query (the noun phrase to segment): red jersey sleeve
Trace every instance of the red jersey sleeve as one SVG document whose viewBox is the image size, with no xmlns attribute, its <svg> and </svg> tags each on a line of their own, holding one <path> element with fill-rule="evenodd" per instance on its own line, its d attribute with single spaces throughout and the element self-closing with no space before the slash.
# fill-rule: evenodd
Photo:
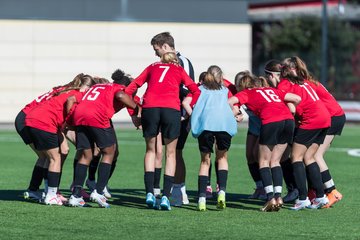
<svg viewBox="0 0 360 240">
<path fill-rule="evenodd" d="M 147 81 L 149 70 L 150 69 L 152 65 L 150 65 L 135 79 L 126 87 L 125 92 L 127 94 L 130 96 L 132 96 L 135 91 L 139 88 Z"/>
</svg>

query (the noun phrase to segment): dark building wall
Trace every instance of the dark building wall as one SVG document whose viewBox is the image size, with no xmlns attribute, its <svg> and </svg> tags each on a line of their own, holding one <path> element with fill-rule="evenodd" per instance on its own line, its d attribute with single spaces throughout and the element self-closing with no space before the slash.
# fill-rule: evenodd
<svg viewBox="0 0 360 240">
<path fill-rule="evenodd" d="M 96 21 L 125 21 L 166 22 L 225 23 L 248 23 L 247 12 L 247 1 L 231 0 L 0 0 L 0 19 L 35 19 L 46 20 L 73 20 Z"/>
</svg>

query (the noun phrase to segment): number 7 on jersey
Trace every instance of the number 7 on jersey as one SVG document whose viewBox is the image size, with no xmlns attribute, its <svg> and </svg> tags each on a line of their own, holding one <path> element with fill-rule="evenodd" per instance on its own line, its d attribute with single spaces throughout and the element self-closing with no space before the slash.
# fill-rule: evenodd
<svg viewBox="0 0 360 240">
<path fill-rule="evenodd" d="M 170 67 L 168 66 L 160 66 L 158 67 L 164 69 L 160 77 L 159 82 L 163 82 L 164 79 L 166 74 L 168 71 Z"/>
</svg>

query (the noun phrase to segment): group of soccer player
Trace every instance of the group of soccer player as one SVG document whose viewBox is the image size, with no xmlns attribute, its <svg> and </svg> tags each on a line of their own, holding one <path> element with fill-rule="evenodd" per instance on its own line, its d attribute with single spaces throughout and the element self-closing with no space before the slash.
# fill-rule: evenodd
<svg viewBox="0 0 360 240">
<path fill-rule="evenodd" d="M 117 138 L 111 120 L 112 116 L 123 108 L 127 109 L 134 125 L 142 130 L 146 146 L 144 161 L 145 202 L 149 208 L 171 210 L 171 206 L 179 206 L 189 203 L 185 185 L 186 169 L 182 153 L 189 131 L 198 141 L 201 161 L 198 178 L 198 210 L 206 211 L 206 198 L 212 197 L 211 176 L 211 156 L 215 149 L 215 167 L 217 187 L 217 209 L 226 209 L 226 189 L 228 173 L 228 153 L 232 138 L 237 132 L 237 123 L 243 120 L 244 114 L 240 109 L 245 110 L 250 118 L 246 144 L 246 155 L 250 173 L 256 185 L 255 193 L 250 197 L 266 200 L 260 211 L 279 211 L 285 202 L 295 202 L 291 210 L 328 208 L 341 199 L 342 195 L 336 190 L 334 182 L 324 159 L 324 155 L 335 135 L 340 135 L 345 123 L 345 114 L 334 98 L 308 71 L 305 63 L 298 57 L 291 57 L 282 61 L 272 60 L 265 65 L 265 76 L 257 77 L 247 71 L 240 72 L 235 76 L 235 85 L 224 79 L 222 69 L 214 64 L 200 75 L 198 85 L 194 80 L 194 72 L 191 62 L 176 51 L 173 37 L 167 31 L 152 37 L 151 44 L 155 53 L 161 60 L 150 65 L 135 79 L 120 70 L 113 72 L 111 84 L 107 79 L 79 74 L 68 84 L 56 87 L 37 98 L 22 109 L 15 120 L 16 129 L 23 140 L 36 154 L 38 158 L 35 164 L 28 189 L 24 194 L 25 198 L 35 199 L 50 205 L 86 206 L 84 199 L 89 199 L 104 208 L 111 207 L 107 201 L 111 196 L 107 184 L 115 168 L 118 152 Z M 77 150 L 74 161 L 74 172 L 70 199 L 65 198 L 59 191 L 62 167 L 69 150 L 67 139 L 73 143 Z M 165 164 L 162 192 L 160 186 L 163 145 L 165 145 Z M 147 83 L 147 89 L 142 97 L 136 96 L 137 89 Z M 289 193 L 281 198 L 283 178 Z M 83 188 L 85 182 L 91 192 L 90 196 Z M 45 192 L 38 191 L 44 179 Z M 95 182 L 95 171 L 99 176 Z"/>
</svg>

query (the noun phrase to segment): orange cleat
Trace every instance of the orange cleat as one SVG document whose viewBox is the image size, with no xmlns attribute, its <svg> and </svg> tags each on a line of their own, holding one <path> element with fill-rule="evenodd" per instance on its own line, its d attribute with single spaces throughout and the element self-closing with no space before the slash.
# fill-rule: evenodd
<svg viewBox="0 0 360 240">
<path fill-rule="evenodd" d="M 322 207 L 323 208 L 329 208 L 336 203 L 341 200 L 343 196 L 342 195 L 342 194 L 335 189 L 333 190 L 329 193 L 327 195 L 329 201 L 330 202 Z"/>
<path fill-rule="evenodd" d="M 275 210 L 277 207 L 276 208 L 277 204 L 276 200 L 273 197 L 272 199 L 266 202 L 264 206 L 259 210 L 261 211 L 266 212 L 277 211 Z"/>
</svg>

